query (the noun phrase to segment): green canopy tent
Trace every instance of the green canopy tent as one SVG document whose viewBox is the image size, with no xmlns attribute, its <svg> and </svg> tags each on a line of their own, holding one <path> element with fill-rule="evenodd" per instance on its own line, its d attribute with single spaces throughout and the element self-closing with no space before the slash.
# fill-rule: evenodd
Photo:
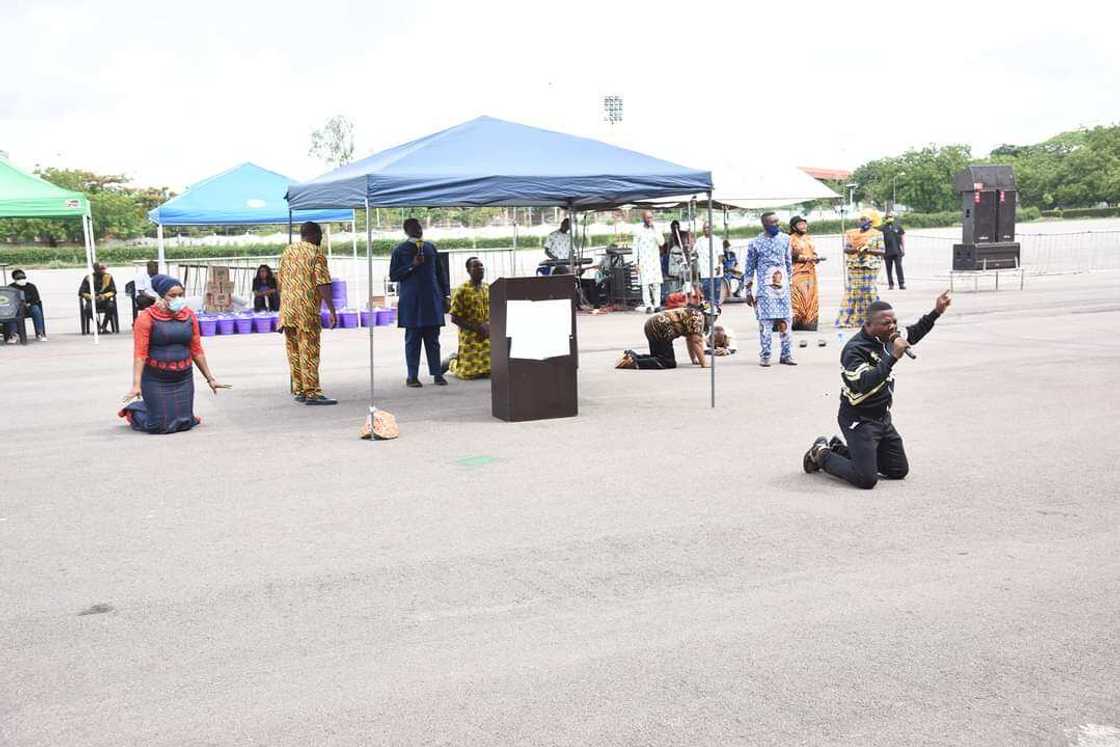
<svg viewBox="0 0 1120 747">
<path fill-rule="evenodd" d="M 20 169 L 9 162 L 4 156 L 0 154 L 0 218 L 32 218 L 77 217 L 81 219 L 87 274 L 91 290 L 93 286 L 93 264 L 96 258 L 92 230 L 92 223 L 89 200 L 84 194 L 64 189 Z M 98 342 L 98 324 L 93 324 L 94 343 Z"/>
</svg>

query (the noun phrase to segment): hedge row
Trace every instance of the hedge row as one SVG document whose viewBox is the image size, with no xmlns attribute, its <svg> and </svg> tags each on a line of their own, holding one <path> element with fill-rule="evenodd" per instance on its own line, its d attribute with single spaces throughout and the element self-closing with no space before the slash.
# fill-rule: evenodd
<svg viewBox="0 0 1120 747">
<path fill-rule="evenodd" d="M 1042 216 L 1048 218 L 1066 219 L 1089 218 L 1120 217 L 1120 207 L 1113 207 L 1109 208 L 1084 208 L 1058 209 L 1041 211 Z"/>
<path fill-rule="evenodd" d="M 0 261 L 13 266 L 34 267 L 52 267 L 81 266 L 85 261 L 82 247 L 73 245 L 52 247 L 29 245 L 0 246 Z M 192 258 L 276 256 L 284 249 L 282 244 L 256 244 L 245 246 L 168 246 L 165 251 L 168 259 L 177 260 Z M 98 249 L 99 260 L 111 265 L 119 266 L 154 258 L 154 246 L 106 245 Z M 960 223 L 960 214 L 956 212 L 938 213 L 903 213 L 899 219 L 903 226 L 909 229 L 953 226 Z M 478 239 L 444 239 L 437 242 L 440 249 L 459 250 L 507 248 L 511 246 L 512 236 Z M 1120 214 L 1120 209 L 1081 209 L 1064 211 L 1064 217 L 1105 217 Z M 810 231 L 818 235 L 840 233 L 841 223 L 837 220 L 814 221 L 810 226 Z M 731 228 L 730 235 L 734 238 L 756 237 L 760 229 L 756 224 Z M 399 241 L 380 239 L 373 242 L 374 255 L 387 256 Z M 539 248 L 543 242 L 543 236 L 521 236 L 518 240 L 519 248 Z M 1026 208 L 1018 211 L 1018 221 L 1023 222 L 1040 219 L 1040 211 L 1036 208 Z M 613 233 L 589 236 L 592 245 L 603 246 L 615 240 Z M 340 247 L 338 254 L 345 256 L 349 249 Z M 846 221 L 845 228 L 853 227 L 853 221 Z M 364 254 L 364 245 L 359 245 L 359 252 Z"/>
</svg>

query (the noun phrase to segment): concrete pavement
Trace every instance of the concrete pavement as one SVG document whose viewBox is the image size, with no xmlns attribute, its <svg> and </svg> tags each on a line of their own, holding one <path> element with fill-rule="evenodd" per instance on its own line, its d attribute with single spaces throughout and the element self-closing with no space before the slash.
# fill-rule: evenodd
<svg viewBox="0 0 1120 747">
<path fill-rule="evenodd" d="M 310 408 L 290 403 L 281 340 L 273 335 L 208 339 L 207 352 L 217 376 L 235 388 L 214 398 L 201 385 L 195 401 L 205 426 L 186 434 L 155 438 L 130 432 L 113 415 L 130 379 L 128 335 L 90 340 L 59 333 L 44 344 L 0 348 L 5 478 L 0 496 L 0 744 L 530 743 L 1086 744 L 1120 726 L 1120 508 L 1117 504 L 1120 273 L 1030 279 L 1026 292 L 957 293 L 952 310 L 898 372 L 895 417 L 910 454 L 911 476 L 865 493 L 800 469 L 801 454 L 816 435 L 835 431 L 839 347 L 798 349 L 799 367 L 758 368 L 754 317 L 741 305 L 724 314 L 745 350 L 717 364 L 719 409 L 709 410 L 706 371 L 634 372 L 611 369 L 620 349 L 640 345 L 643 314 L 581 317 L 581 415 L 575 419 L 509 425 L 490 418 L 488 382 L 454 382 L 446 388 L 405 389 L 398 330 L 377 330 L 377 398 L 402 423 L 400 440 L 373 444 L 357 440 L 368 390 L 366 334 L 342 329 L 325 334 L 323 379 L 338 408 Z M 888 296 L 906 321 L 929 309 L 940 286 L 921 280 Z M 831 322 L 838 298 L 828 285 L 822 317 Z"/>
</svg>

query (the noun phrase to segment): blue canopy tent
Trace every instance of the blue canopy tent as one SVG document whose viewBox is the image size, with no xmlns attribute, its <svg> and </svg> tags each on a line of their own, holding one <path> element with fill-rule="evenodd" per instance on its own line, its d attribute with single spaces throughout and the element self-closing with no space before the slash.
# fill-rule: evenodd
<svg viewBox="0 0 1120 747">
<path fill-rule="evenodd" d="M 286 196 L 292 209 L 366 208 L 368 280 L 372 289 L 372 232 L 369 216 L 370 207 L 562 207 L 568 210 L 605 208 L 633 202 L 712 191 L 711 173 L 686 167 L 597 141 L 484 116 L 347 164 L 306 183 L 290 185 Z M 370 327 L 370 417 L 375 412 L 373 387 L 374 337 Z"/>
<path fill-rule="evenodd" d="M 148 211 L 148 219 L 157 225 L 158 256 L 161 271 L 165 269 L 164 226 L 268 225 L 289 224 L 292 217 L 289 207 L 283 197 L 292 180 L 287 176 L 247 162 L 193 184 L 182 194 Z M 336 222 L 354 222 L 354 210 L 302 210 L 295 216 L 301 221 Z M 357 260 L 357 251 L 355 243 L 353 259 Z"/>
</svg>

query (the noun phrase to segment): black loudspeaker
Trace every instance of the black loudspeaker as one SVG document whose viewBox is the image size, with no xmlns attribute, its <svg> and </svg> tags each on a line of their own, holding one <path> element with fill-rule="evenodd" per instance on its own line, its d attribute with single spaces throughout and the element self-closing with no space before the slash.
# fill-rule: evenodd
<svg viewBox="0 0 1120 747">
<path fill-rule="evenodd" d="M 1017 203 L 1017 187 L 1012 167 L 1002 165 L 972 165 L 954 176 L 954 185 L 962 198 L 962 243 L 954 246 L 953 270 L 1005 269 L 1018 266 L 1020 255 L 1019 244 L 1015 242 L 1015 215 Z"/>
<path fill-rule="evenodd" d="M 978 270 L 1013 269 L 1019 267 L 1020 247 L 1019 243 L 1010 242 L 1004 243 L 969 244 L 955 244 L 953 248 L 953 270 Z"/>
</svg>

